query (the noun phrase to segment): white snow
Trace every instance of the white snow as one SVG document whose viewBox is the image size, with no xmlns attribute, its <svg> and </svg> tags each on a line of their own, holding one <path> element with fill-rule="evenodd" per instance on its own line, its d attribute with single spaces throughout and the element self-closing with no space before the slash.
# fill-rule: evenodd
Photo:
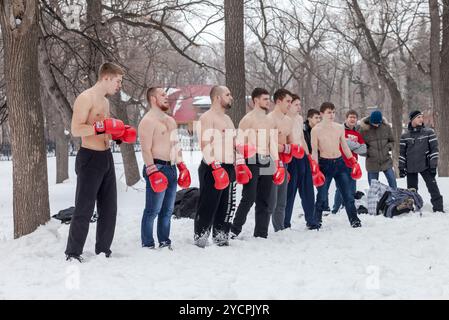
<svg viewBox="0 0 449 320">
<path fill-rule="evenodd" d="M 202 250 L 193 245 L 193 221 L 189 219 L 173 220 L 171 234 L 174 251 L 142 249 L 140 245 L 140 223 L 144 204 L 145 190 L 143 180 L 131 189 L 124 184 L 123 168 L 120 154 L 114 154 L 118 182 L 118 218 L 111 259 L 94 255 L 95 223 L 91 227 L 85 247 L 86 263 L 65 262 L 64 253 L 69 227 L 54 219 L 31 234 L 13 241 L 12 192 L 12 163 L 0 161 L 0 299 L 259 299 L 449 299 L 449 220 L 447 214 L 433 213 L 424 181 L 420 180 L 421 194 L 426 202 L 422 218 L 416 213 L 388 219 L 381 216 L 361 216 L 363 227 L 359 229 L 350 228 L 345 212 L 323 218 L 323 229 L 319 232 L 306 230 L 304 220 L 298 216 L 302 211 L 298 197 L 296 201 L 291 230 L 274 233 L 270 227 L 269 239 L 253 239 L 254 213 L 250 213 L 241 238 L 232 241 L 230 247 L 218 247 L 213 244 Z M 48 158 L 51 215 L 73 205 L 76 182 L 74 167 L 75 158 L 70 157 L 70 179 L 63 184 L 55 185 L 55 158 Z M 200 154 L 186 152 L 185 157 L 192 174 L 192 184 L 197 186 L 197 169 Z M 449 179 L 439 178 L 439 185 L 447 201 L 449 197 Z M 360 190 L 367 189 L 366 172 L 358 185 Z M 399 179 L 399 186 L 405 187 L 405 179 Z M 330 201 L 332 205 L 334 187 L 331 187 Z M 141 154 L 136 154 L 141 167 Z M 242 190 L 238 188 L 238 200 Z"/>
</svg>

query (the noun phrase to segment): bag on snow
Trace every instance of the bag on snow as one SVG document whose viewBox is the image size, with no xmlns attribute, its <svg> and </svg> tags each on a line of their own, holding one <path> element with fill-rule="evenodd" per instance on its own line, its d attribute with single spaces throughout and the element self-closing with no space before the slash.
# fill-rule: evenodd
<svg viewBox="0 0 449 320">
<path fill-rule="evenodd" d="M 192 187 L 178 191 L 177 190 L 173 215 L 174 218 L 189 218 L 194 219 L 196 215 L 199 197 L 199 189 L 195 187 Z"/>
<path fill-rule="evenodd" d="M 70 224 L 75 208 L 74 206 L 64 209 L 60 211 L 56 214 L 52 216 L 52 217 L 61 221 L 61 223 L 66 224 Z M 91 223 L 96 222 L 98 219 L 98 215 L 96 210 L 90 220 Z"/>
</svg>

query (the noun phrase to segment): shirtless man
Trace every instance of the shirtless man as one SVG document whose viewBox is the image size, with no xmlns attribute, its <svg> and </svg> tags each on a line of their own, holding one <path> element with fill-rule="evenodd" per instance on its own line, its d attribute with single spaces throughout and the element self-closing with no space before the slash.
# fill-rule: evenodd
<svg viewBox="0 0 449 320">
<path fill-rule="evenodd" d="M 279 89 L 274 93 L 273 97 L 275 104 L 275 109 L 267 116 L 274 124 L 275 128 L 278 132 L 278 144 L 279 160 L 277 164 L 278 173 L 283 173 L 282 176 L 275 176 L 273 180 L 277 187 L 275 206 L 272 218 L 272 222 L 275 232 L 285 229 L 285 212 L 287 196 L 287 189 L 288 183 L 287 170 L 279 171 L 279 167 L 284 168 L 287 164 L 291 162 L 293 157 L 300 159 L 304 157 L 304 148 L 298 144 L 299 139 L 297 130 L 293 130 L 293 121 L 287 114 L 291 106 L 292 100 L 292 93 L 285 89 Z"/>
<path fill-rule="evenodd" d="M 327 201 L 328 197 L 328 190 L 332 179 L 335 179 L 337 187 L 340 191 L 342 195 L 344 204 L 351 226 L 355 228 L 361 227 L 361 222 L 357 216 L 357 212 L 354 202 L 354 195 L 351 189 L 351 177 L 356 180 L 361 178 L 362 173 L 360 167 L 347 144 L 345 137 L 345 132 L 343 126 L 334 122 L 335 114 L 335 107 L 331 102 L 326 102 L 321 105 L 320 110 L 322 121 L 313 128 L 311 133 L 312 147 L 313 153 L 312 168 L 313 183 L 318 188 L 318 192 L 315 205 L 315 219 L 316 224 L 310 228 L 321 228 L 322 212 Z M 348 171 L 340 150 L 340 145 L 343 152 L 347 158 L 347 165 L 351 168 L 351 172 Z M 321 155 L 318 160 L 318 150 Z"/>
<path fill-rule="evenodd" d="M 270 133 L 274 132 L 275 126 L 273 122 L 267 115 L 270 105 L 270 97 L 269 92 L 265 89 L 257 88 L 252 91 L 252 98 L 254 105 L 254 109 L 244 116 L 239 125 L 239 129 L 237 137 L 237 148 L 244 147 L 243 153 L 253 178 L 248 183 L 243 186 L 242 198 L 235 215 L 231 229 L 231 239 L 239 235 L 245 222 L 249 211 L 255 202 L 255 220 L 254 237 L 260 237 L 267 238 L 270 216 L 274 208 L 275 202 L 275 195 L 276 189 L 272 179 L 273 169 L 273 161 L 278 161 L 277 138 L 271 139 Z M 278 173 L 278 176 L 284 176 L 286 173 Z M 277 170 L 286 170 L 281 167 Z"/>
<path fill-rule="evenodd" d="M 126 125 L 120 120 L 109 118 L 110 114 L 109 102 L 106 97 L 118 93 L 121 87 L 123 71 L 119 66 L 111 63 L 105 63 L 100 67 L 98 81 L 94 86 L 82 92 L 75 101 L 71 126 L 72 136 L 81 138 L 82 144 L 76 158 L 75 170 L 77 174 L 77 183 L 75 205 L 75 210 L 71 221 L 67 245 L 65 253 L 67 260 L 77 259 L 81 263 L 83 259 L 81 256 L 88 232 L 90 220 L 92 216 L 96 201 L 98 214 L 95 251 L 96 254 L 105 253 L 106 257 L 110 257 L 111 253 L 110 247 L 112 243 L 115 229 L 117 209 L 117 196 L 115 170 L 112 154 L 109 148 L 110 139 L 120 142 L 134 143 L 136 139 L 136 129 Z"/>
<path fill-rule="evenodd" d="M 287 199 L 285 213 L 284 228 L 291 228 L 291 219 L 297 190 L 301 198 L 301 201 L 307 226 L 313 225 L 314 221 L 314 205 L 315 199 L 314 188 L 312 182 L 312 177 L 310 167 L 310 162 L 311 158 L 307 144 L 304 138 L 303 123 L 303 119 L 300 114 L 301 110 L 301 101 L 299 96 L 293 94 L 291 106 L 289 111 L 287 114 L 293 121 L 293 130 L 296 132 L 295 137 L 299 140 L 293 142 L 299 144 L 303 147 L 307 156 L 301 159 L 293 158 L 291 163 L 288 164 L 288 171 L 290 175 L 290 179 L 287 190 Z"/>
<path fill-rule="evenodd" d="M 146 182 L 146 201 L 141 224 L 141 239 L 142 247 L 154 249 L 153 227 L 155 218 L 158 216 L 157 233 L 159 248 L 168 247 L 171 251 L 170 224 L 176 196 L 177 182 L 181 188 L 189 188 L 191 181 L 190 174 L 182 159 L 182 151 L 178 146 L 176 121 L 166 113 L 169 109 L 167 93 L 160 86 L 147 89 L 147 98 L 150 108 L 139 124 L 138 131 L 141 143 L 143 160 L 144 160 L 143 176 Z M 177 180 L 176 165 L 180 173 Z"/>
<path fill-rule="evenodd" d="M 209 235 L 212 227 L 212 236 L 215 243 L 220 246 L 225 246 L 229 245 L 230 222 L 232 218 L 235 207 L 236 172 L 234 167 L 235 155 L 235 127 L 230 117 L 224 113 L 231 108 L 233 99 L 228 88 L 223 86 L 214 86 L 210 93 L 211 105 L 210 109 L 201 115 L 196 129 L 201 146 L 203 158 L 198 170 L 200 194 L 197 212 L 194 224 L 194 244 L 203 249 L 207 244 Z M 248 183 L 251 174 L 241 155 L 238 160 L 238 179 L 243 183 Z"/>
</svg>

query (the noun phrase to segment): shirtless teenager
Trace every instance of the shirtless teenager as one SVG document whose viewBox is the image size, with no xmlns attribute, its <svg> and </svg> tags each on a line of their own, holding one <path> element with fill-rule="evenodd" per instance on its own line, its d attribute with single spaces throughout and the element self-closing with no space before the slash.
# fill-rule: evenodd
<svg viewBox="0 0 449 320">
<path fill-rule="evenodd" d="M 273 121 L 275 127 L 278 131 L 278 144 L 279 160 L 277 163 L 278 175 L 275 175 L 273 181 L 277 186 L 276 199 L 272 218 L 272 222 L 275 232 L 285 229 L 285 212 L 287 196 L 287 189 L 288 183 L 287 170 L 285 170 L 286 165 L 291 162 L 293 157 L 302 159 L 304 156 L 304 150 L 298 143 L 300 139 L 297 135 L 297 131 L 293 129 L 293 121 L 287 114 L 290 108 L 292 100 L 292 93 L 285 89 L 279 89 L 274 93 L 273 98 L 275 104 L 275 108 L 267 117 Z M 284 170 L 280 172 L 279 168 L 284 168 Z"/>
<path fill-rule="evenodd" d="M 275 202 L 275 195 L 276 189 L 272 179 L 274 161 L 278 161 L 277 137 L 272 140 L 270 135 L 274 132 L 275 127 L 273 121 L 267 115 L 270 105 L 270 97 L 269 92 L 265 89 L 257 88 L 252 91 L 252 98 L 255 108 L 242 118 L 239 124 L 239 129 L 237 137 L 237 146 L 244 146 L 244 157 L 253 177 L 248 183 L 243 186 L 242 197 L 234 218 L 231 228 L 231 237 L 234 238 L 239 235 L 246 221 L 248 213 L 255 201 L 255 220 L 254 237 L 260 237 L 267 238 L 270 216 L 274 208 Z M 278 176 L 284 176 L 280 172 Z M 285 170 L 283 167 L 278 170 Z"/>
<path fill-rule="evenodd" d="M 74 102 L 71 130 L 74 137 L 81 137 L 82 143 L 76 158 L 75 169 L 77 176 L 77 182 L 75 204 L 75 210 L 72 217 L 65 254 L 67 260 L 75 259 L 82 262 L 83 258 L 81 256 L 88 232 L 90 220 L 92 216 L 96 201 L 98 214 L 95 251 L 96 255 L 104 252 L 107 258 L 111 255 L 110 247 L 112 243 L 115 229 L 117 209 L 117 200 L 116 179 L 113 158 L 109 147 L 110 139 L 119 142 L 134 143 L 136 139 L 136 130 L 129 126 L 125 126 L 121 120 L 109 118 L 110 114 L 109 102 L 106 97 L 119 93 L 122 82 L 123 70 L 117 65 L 110 63 L 105 63 L 100 67 L 98 81 L 94 86 L 82 92 Z"/>
<path fill-rule="evenodd" d="M 171 250 L 170 229 L 170 224 L 176 196 L 177 182 L 181 188 L 189 188 L 191 181 L 190 174 L 182 159 L 182 152 L 178 145 L 177 136 L 177 125 L 175 120 L 165 113 L 169 110 L 168 94 L 160 87 L 148 88 L 146 97 L 150 108 L 139 124 L 138 131 L 140 139 L 144 163 L 143 176 L 146 182 L 146 200 L 141 225 L 141 239 L 142 247 L 154 249 L 155 245 L 153 234 L 154 219 L 158 216 L 157 229 L 159 248 L 167 247 Z M 177 181 L 176 165 L 179 171 L 179 177 Z"/>
<path fill-rule="evenodd" d="M 287 195 L 287 199 L 285 213 L 284 228 L 291 228 L 291 220 L 296 194 L 298 192 L 301 198 L 301 202 L 307 226 L 314 224 L 314 205 L 315 199 L 314 188 L 312 182 L 312 177 L 310 167 L 310 162 L 311 158 L 307 144 L 304 138 L 303 125 L 303 119 L 300 114 L 301 110 L 301 101 L 299 96 L 293 94 L 291 106 L 289 111 L 287 114 L 293 121 L 293 129 L 296 133 L 295 136 L 299 139 L 293 143 L 299 143 L 304 149 L 307 156 L 301 159 L 293 158 L 291 163 L 288 164 L 288 171 L 290 175 L 290 181 L 288 182 Z"/>
<path fill-rule="evenodd" d="M 361 223 L 358 217 L 354 201 L 354 195 L 351 189 L 351 178 L 359 180 L 362 174 L 360 167 L 347 144 L 345 137 L 345 132 L 343 126 L 334 122 L 335 114 L 335 106 L 329 102 L 324 102 L 319 109 L 323 120 L 312 129 L 311 135 L 313 155 L 312 170 L 313 182 L 318 190 L 315 206 L 315 214 L 314 216 L 316 225 L 310 228 L 320 228 L 322 221 L 322 212 L 327 201 L 328 197 L 328 190 L 332 179 L 335 179 L 336 184 L 342 195 L 344 204 L 351 226 L 355 228 L 361 227 Z M 347 164 L 351 167 L 351 172 L 348 171 L 340 150 L 340 145 L 343 152 L 347 158 Z M 318 150 L 321 155 L 318 160 Z"/>
<path fill-rule="evenodd" d="M 194 224 L 194 244 L 203 249 L 207 244 L 209 235 L 212 227 L 212 236 L 215 243 L 220 246 L 229 246 L 229 238 L 230 224 L 235 208 L 236 173 L 234 168 L 235 154 L 235 127 L 230 117 L 224 113 L 231 108 L 233 99 L 228 88 L 223 86 L 214 86 L 210 93 L 211 105 L 210 109 L 201 115 L 196 129 L 200 143 L 203 156 L 198 172 L 200 191 L 199 202 Z M 244 163 L 239 159 L 238 169 L 240 182 L 245 183 L 249 181 L 251 173 Z"/>
</svg>

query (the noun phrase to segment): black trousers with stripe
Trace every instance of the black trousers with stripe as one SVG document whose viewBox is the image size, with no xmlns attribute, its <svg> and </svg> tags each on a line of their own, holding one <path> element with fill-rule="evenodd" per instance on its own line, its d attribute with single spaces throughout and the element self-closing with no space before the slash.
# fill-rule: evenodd
<svg viewBox="0 0 449 320">
<path fill-rule="evenodd" d="M 234 165 L 230 164 L 222 164 L 222 167 L 228 172 L 230 183 L 228 187 L 222 190 L 218 190 L 214 188 L 214 180 L 211 167 L 206 164 L 202 161 L 199 167 L 198 171 L 200 191 L 197 213 L 195 218 L 194 227 L 195 238 L 208 237 L 212 227 L 212 237 L 218 241 L 222 239 L 227 239 L 230 229 L 231 222 L 235 211 L 235 196 L 236 192 L 235 173 Z"/>
</svg>

